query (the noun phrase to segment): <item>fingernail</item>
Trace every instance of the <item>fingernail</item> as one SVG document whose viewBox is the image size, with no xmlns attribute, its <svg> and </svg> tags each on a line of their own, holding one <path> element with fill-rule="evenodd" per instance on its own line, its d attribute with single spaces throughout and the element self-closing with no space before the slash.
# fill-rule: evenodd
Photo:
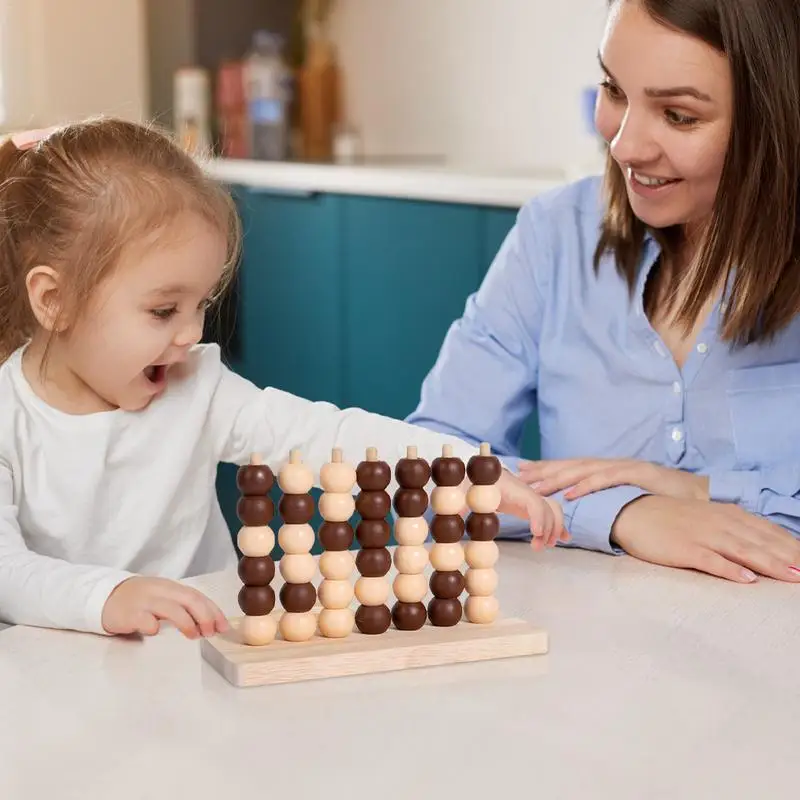
<svg viewBox="0 0 800 800">
<path fill-rule="evenodd" d="M 751 571 L 747 569 L 742 569 L 741 574 L 744 579 L 749 582 L 753 582 L 757 580 L 757 576 Z"/>
<path fill-rule="evenodd" d="M 789 570 L 795 574 L 800 576 L 800 567 L 793 566 L 789 566 Z"/>
</svg>

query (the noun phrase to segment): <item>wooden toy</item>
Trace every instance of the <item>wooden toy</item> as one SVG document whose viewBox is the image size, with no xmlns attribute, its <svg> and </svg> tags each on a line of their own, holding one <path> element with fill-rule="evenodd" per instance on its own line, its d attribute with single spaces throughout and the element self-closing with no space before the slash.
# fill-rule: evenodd
<svg viewBox="0 0 800 800">
<path fill-rule="evenodd" d="M 242 584 L 237 600 L 244 615 L 230 620 L 230 632 L 201 641 L 202 656 L 234 686 L 255 686 L 547 653 L 548 634 L 523 620 L 501 618 L 495 593 L 498 585 L 499 479 L 502 466 L 485 443 L 466 465 L 445 445 L 440 456 L 429 465 L 411 445 L 393 469 L 398 488 L 390 498 L 391 468 L 371 446 L 356 468 L 344 461 L 338 447 L 320 471 L 319 511 L 323 521 L 316 533 L 310 523 L 314 515 L 313 474 L 294 450 L 276 478 L 281 494 L 278 509 L 283 522 L 276 536 L 270 525 L 276 508 L 269 494 L 276 480 L 272 471 L 257 454 L 237 472 L 240 563 L 237 571 Z M 277 542 L 284 553 L 277 566 L 283 582 L 278 595 L 281 611 L 276 608 L 274 548 Z M 392 507 L 395 513 L 394 535 L 397 546 L 390 552 Z M 310 554 L 318 538 L 322 552 L 318 559 Z M 425 489 L 432 480 L 430 498 Z"/>
</svg>

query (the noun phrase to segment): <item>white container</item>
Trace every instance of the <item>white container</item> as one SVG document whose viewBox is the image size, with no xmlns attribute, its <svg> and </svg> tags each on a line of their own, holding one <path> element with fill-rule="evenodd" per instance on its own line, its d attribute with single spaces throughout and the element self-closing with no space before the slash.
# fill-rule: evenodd
<svg viewBox="0 0 800 800">
<path fill-rule="evenodd" d="M 174 77 L 174 125 L 176 138 L 183 148 L 194 155 L 209 156 L 211 149 L 211 98 L 210 77 L 206 69 L 198 67 L 185 67 L 176 71 Z"/>
</svg>

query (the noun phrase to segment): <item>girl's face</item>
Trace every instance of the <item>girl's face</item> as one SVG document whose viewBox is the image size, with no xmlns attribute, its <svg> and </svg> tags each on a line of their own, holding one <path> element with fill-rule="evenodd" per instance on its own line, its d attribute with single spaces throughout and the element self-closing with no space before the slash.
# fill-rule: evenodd
<svg viewBox="0 0 800 800">
<path fill-rule="evenodd" d="M 604 78 L 596 110 L 596 126 L 610 147 L 611 154 L 625 176 L 628 195 L 634 214 L 654 229 L 683 224 L 691 229 L 701 227 L 712 211 L 727 150 L 732 120 L 732 81 L 727 58 L 700 40 L 657 23 L 635 0 L 619 0 L 611 8 L 599 54 Z"/>
<path fill-rule="evenodd" d="M 147 248 L 132 248 L 112 275 L 96 292 L 88 308 L 68 334 L 60 351 L 59 362 L 67 368 L 71 386 L 79 391 L 84 400 L 77 406 L 86 413 L 119 408 L 129 411 L 141 410 L 162 393 L 168 382 L 175 378 L 191 347 L 201 340 L 208 299 L 220 281 L 226 256 L 226 242 L 211 226 L 196 218 L 188 218 L 155 235 Z"/>
</svg>

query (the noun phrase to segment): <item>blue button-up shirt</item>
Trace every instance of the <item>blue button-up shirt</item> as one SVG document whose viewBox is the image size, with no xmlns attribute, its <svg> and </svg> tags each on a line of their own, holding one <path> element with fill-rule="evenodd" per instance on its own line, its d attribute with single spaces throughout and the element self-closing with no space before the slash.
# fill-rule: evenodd
<svg viewBox="0 0 800 800">
<path fill-rule="evenodd" d="M 478 291 L 468 298 L 463 316 L 451 325 L 436 363 L 423 384 L 419 406 L 408 420 L 474 442 L 487 441 L 510 469 L 517 469 L 524 423 L 534 410 L 538 413 L 542 459 L 591 457 L 640 459 L 709 476 L 711 500 L 736 503 L 783 526 L 800 537 L 800 316 L 772 342 L 733 350 L 716 335 L 724 296 L 716 303 L 681 370 L 643 310 L 643 288 L 660 251 L 655 239 L 647 238 L 633 297 L 610 256 L 606 256 L 596 277 L 592 263 L 603 211 L 600 178 L 590 178 L 538 196 L 525 205 Z M 559 492 L 573 546 L 617 553 L 609 541 L 611 526 L 623 506 L 646 492 L 634 486 L 618 486 L 568 502 Z M 503 536 L 529 536 L 527 524 L 504 519 Z"/>
</svg>

